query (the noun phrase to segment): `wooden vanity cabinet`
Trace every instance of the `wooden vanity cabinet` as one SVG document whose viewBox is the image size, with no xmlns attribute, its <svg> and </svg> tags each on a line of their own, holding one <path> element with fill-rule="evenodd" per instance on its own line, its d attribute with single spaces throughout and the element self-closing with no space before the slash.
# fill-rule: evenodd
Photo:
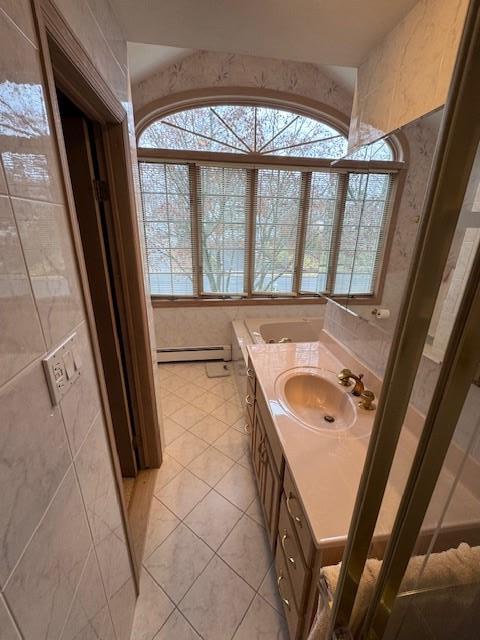
<svg viewBox="0 0 480 640">
<path fill-rule="evenodd" d="M 250 360 L 248 366 L 248 394 L 246 400 L 246 417 L 251 433 L 251 456 L 259 494 L 263 509 L 269 541 L 274 554 L 278 588 L 283 604 L 291 640 L 304 640 L 308 635 L 315 609 L 317 589 L 312 576 L 319 574 L 321 552 L 315 548 L 312 535 L 291 475 L 284 458 L 281 446 L 259 383 Z M 250 404 L 252 397 L 254 402 Z"/>
</svg>

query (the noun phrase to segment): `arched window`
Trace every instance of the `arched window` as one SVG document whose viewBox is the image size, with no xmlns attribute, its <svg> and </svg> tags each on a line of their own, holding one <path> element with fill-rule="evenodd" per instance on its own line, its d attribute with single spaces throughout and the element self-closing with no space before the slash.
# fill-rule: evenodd
<svg viewBox="0 0 480 640">
<path fill-rule="evenodd" d="M 346 134 L 340 123 L 273 105 L 243 104 L 207 104 L 161 115 L 143 127 L 138 139 L 139 164 L 151 295 L 174 297 L 222 297 L 309 296 L 314 294 L 372 297 L 377 291 L 396 176 L 400 166 L 394 146 L 387 140 L 381 140 L 348 154 Z"/>
</svg>

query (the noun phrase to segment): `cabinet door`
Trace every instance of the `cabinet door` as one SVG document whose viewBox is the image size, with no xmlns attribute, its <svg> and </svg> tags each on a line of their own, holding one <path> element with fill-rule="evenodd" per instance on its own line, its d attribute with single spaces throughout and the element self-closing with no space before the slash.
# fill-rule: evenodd
<svg viewBox="0 0 480 640">
<path fill-rule="evenodd" d="M 265 442 L 265 431 L 257 414 L 254 419 L 254 426 L 252 434 L 252 460 L 253 466 L 257 480 L 257 483 L 260 496 L 262 496 L 263 472 L 262 452 Z"/>
<path fill-rule="evenodd" d="M 281 488 L 279 479 L 268 442 L 265 439 L 265 443 L 262 449 L 261 456 L 263 467 L 262 498 L 270 544 L 273 550 L 275 545 L 277 536 L 278 518 Z"/>
</svg>

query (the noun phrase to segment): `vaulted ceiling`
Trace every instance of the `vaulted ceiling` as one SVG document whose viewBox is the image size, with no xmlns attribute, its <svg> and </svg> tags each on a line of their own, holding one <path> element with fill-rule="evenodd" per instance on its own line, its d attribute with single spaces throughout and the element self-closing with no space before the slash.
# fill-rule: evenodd
<svg viewBox="0 0 480 640">
<path fill-rule="evenodd" d="M 110 0 L 125 31 L 127 40 L 137 43 L 160 45 L 188 49 L 204 49 L 286 59 L 328 65 L 356 67 L 363 61 L 371 47 L 375 46 L 412 7 L 417 0 L 254 0 L 132 0 Z"/>
</svg>

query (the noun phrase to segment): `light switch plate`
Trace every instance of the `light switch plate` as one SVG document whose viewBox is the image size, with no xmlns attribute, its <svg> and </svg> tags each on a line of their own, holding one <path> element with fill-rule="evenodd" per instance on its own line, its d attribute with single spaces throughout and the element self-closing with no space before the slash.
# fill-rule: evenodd
<svg viewBox="0 0 480 640">
<path fill-rule="evenodd" d="M 81 364 L 78 356 L 77 341 L 77 335 L 75 332 L 61 344 L 48 354 L 43 360 L 44 371 L 46 376 L 53 405 L 57 405 L 63 397 L 66 395 L 80 375 L 80 368 Z"/>
</svg>

